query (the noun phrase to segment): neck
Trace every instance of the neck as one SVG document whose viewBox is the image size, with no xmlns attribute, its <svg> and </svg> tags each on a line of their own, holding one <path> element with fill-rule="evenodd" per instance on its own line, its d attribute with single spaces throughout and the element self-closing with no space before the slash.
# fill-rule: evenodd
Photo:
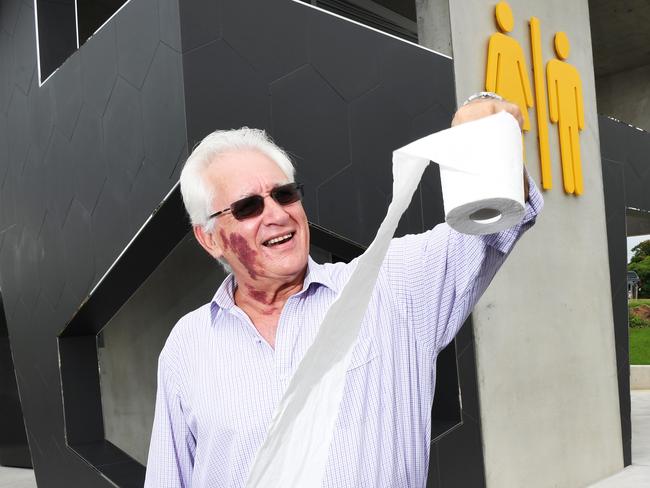
<svg viewBox="0 0 650 488">
<path fill-rule="evenodd" d="M 252 279 L 237 280 L 238 284 L 235 294 L 235 303 L 248 314 L 252 321 L 256 324 L 256 318 L 265 317 L 274 317 L 278 318 L 288 298 L 297 293 L 302 289 L 304 281 L 305 271 L 300 276 L 293 280 L 286 282 L 282 282 L 260 279 L 250 280 Z"/>
</svg>

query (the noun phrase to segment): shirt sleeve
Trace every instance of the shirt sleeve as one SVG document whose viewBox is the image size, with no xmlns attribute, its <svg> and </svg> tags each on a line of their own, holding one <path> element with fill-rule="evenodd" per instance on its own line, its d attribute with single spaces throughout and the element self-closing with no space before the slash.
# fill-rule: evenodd
<svg viewBox="0 0 650 488">
<path fill-rule="evenodd" d="M 191 486 L 192 475 L 196 445 L 195 439 L 186 422 L 182 406 L 178 385 L 178 378 L 170 365 L 174 363 L 168 360 L 164 349 L 159 358 L 158 367 L 158 384 L 153 427 L 148 457 L 145 484 L 145 488 L 178 488 Z"/>
<path fill-rule="evenodd" d="M 526 205 L 524 217 L 516 226 L 494 234 L 479 236 L 458 233 L 444 223 L 425 233 L 394 239 L 385 262 L 388 280 L 397 300 L 401 303 L 403 312 L 407 317 L 407 322 L 413 326 L 416 340 L 436 354 L 453 339 L 480 297 L 523 233 L 532 226 L 543 205 L 543 199 L 533 180 L 527 175 L 529 186 L 529 200 Z"/>
</svg>

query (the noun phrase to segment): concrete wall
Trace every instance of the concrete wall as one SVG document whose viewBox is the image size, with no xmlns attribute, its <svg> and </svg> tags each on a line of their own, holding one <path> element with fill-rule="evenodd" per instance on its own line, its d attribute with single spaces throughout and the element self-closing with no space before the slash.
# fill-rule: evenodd
<svg viewBox="0 0 650 488">
<path fill-rule="evenodd" d="M 451 27 L 449 21 L 449 0 L 416 0 L 416 6 L 418 30 L 418 42 L 422 45 L 448 56 L 452 56 L 451 37 Z"/>
<path fill-rule="evenodd" d="M 588 11 L 587 0 L 535 2 L 528 0 L 512 0 L 511 5 L 515 20 L 512 35 L 522 44 L 532 84 L 532 72 L 528 20 L 533 15 L 540 18 L 544 63 L 554 58 L 553 36 L 556 31 L 566 31 L 571 44 L 570 63 L 577 67 L 582 77 L 586 126 L 580 138 L 586 192 L 580 197 L 566 195 L 562 190 L 556 125 L 549 125 L 554 188 L 545 193 L 545 209 L 536 226 L 519 244 L 474 311 L 481 411 L 487 486 L 570 487 L 583 486 L 617 471 L 623 467 L 606 231 Z M 488 38 L 496 29 L 493 1 L 472 0 L 465 2 L 449 2 L 457 95 L 459 101 L 484 88 L 484 81 Z M 532 131 L 525 138 L 527 167 L 536 182 L 541 182 L 537 152 L 535 111 L 530 110 Z"/>
<path fill-rule="evenodd" d="M 598 113 L 610 116 L 650 132 L 650 64 L 638 68 L 613 74 L 596 79 L 596 86 L 598 98 Z"/>
<path fill-rule="evenodd" d="M 181 316 L 209 301 L 225 276 L 220 267 L 199 247 L 191 232 L 174 250 L 102 330 L 102 342 L 98 351 L 103 414 L 106 439 L 118 446 L 142 464 L 146 464 L 154 412 L 157 381 L 157 367 L 158 357 L 170 331 Z"/>
</svg>

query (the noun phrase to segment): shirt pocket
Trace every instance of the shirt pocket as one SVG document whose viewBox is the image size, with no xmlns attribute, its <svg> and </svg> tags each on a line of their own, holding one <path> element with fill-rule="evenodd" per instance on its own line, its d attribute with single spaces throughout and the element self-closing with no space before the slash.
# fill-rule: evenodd
<svg viewBox="0 0 650 488">
<path fill-rule="evenodd" d="M 372 337 L 368 336 L 359 336 L 358 340 L 354 347 L 349 365 L 348 364 L 347 372 L 349 373 L 362 367 L 368 364 L 378 357 L 378 353 L 377 348 Z"/>
<path fill-rule="evenodd" d="M 360 439 L 367 422 L 374 424 L 378 414 L 378 406 L 380 402 L 375 401 L 380 383 L 380 370 L 379 349 L 375 339 L 368 336 L 360 336 L 353 350 L 350 362 L 347 369 L 343 396 L 340 407 L 335 438 L 339 440 L 344 439 Z"/>
</svg>

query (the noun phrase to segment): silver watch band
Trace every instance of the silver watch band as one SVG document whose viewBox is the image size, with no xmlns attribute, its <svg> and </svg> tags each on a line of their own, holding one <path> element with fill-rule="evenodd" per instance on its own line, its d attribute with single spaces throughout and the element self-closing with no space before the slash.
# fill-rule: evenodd
<svg viewBox="0 0 650 488">
<path fill-rule="evenodd" d="M 484 91 L 473 94 L 462 104 L 462 106 L 466 105 L 472 101 L 478 99 L 482 99 L 487 98 L 501 101 L 505 100 L 501 96 L 493 92 Z"/>
</svg>

